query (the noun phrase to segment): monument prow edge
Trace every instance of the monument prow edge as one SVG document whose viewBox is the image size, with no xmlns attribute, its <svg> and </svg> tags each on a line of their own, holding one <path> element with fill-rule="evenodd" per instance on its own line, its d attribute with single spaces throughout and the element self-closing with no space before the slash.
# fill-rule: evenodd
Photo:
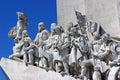
<svg viewBox="0 0 120 80">
<path fill-rule="evenodd" d="M 34 66 L 30 65 L 26 66 L 24 63 L 20 62 L 5 58 L 1 58 L 0 64 L 3 71 L 8 76 L 10 80 L 41 80 L 39 79 L 44 80 L 77 80 L 72 77 L 68 76 L 64 76 L 64 77 L 60 74 L 53 71 L 48 71 L 48 72 L 44 69 Z"/>
</svg>

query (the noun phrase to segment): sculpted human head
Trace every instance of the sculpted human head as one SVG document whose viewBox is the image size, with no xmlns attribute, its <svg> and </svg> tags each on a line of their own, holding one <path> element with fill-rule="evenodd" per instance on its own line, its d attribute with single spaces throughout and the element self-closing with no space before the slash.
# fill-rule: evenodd
<svg viewBox="0 0 120 80">
<path fill-rule="evenodd" d="M 27 30 L 23 30 L 22 34 L 23 38 L 26 37 L 28 37 L 28 33 Z"/>
<path fill-rule="evenodd" d="M 108 42 L 106 41 L 110 40 L 110 35 L 107 33 L 106 33 L 102 35 L 102 41 L 104 42 Z"/>
<path fill-rule="evenodd" d="M 55 33 L 55 29 L 57 25 L 55 24 L 57 23 L 51 23 L 51 34 L 54 35 Z"/>
<path fill-rule="evenodd" d="M 55 31 L 55 33 L 59 35 L 60 33 L 61 35 L 61 31 L 60 26 L 56 26 Z"/>
<path fill-rule="evenodd" d="M 51 32 L 54 32 L 54 28 L 57 26 L 56 23 L 51 23 Z"/>
<path fill-rule="evenodd" d="M 67 30 L 70 31 L 70 29 L 73 27 L 73 23 L 71 22 L 70 21 L 67 25 Z"/>
<path fill-rule="evenodd" d="M 56 27 L 59 27 L 61 33 L 65 32 L 64 31 L 63 27 L 59 25 Z"/>
<path fill-rule="evenodd" d="M 93 37 L 95 40 L 100 39 L 100 34 L 98 32 L 94 32 L 93 35 Z"/>
<path fill-rule="evenodd" d="M 18 16 L 18 20 L 26 20 L 27 19 L 26 15 L 22 12 L 16 12 Z"/>
<path fill-rule="evenodd" d="M 45 29 L 45 26 L 43 22 L 39 22 L 41 23 L 38 23 L 38 31 L 40 32 Z"/>
</svg>

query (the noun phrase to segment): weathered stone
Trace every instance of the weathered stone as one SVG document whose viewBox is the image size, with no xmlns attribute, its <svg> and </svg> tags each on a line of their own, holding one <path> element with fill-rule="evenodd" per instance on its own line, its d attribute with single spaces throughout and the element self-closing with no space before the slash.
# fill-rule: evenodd
<svg viewBox="0 0 120 80">
<path fill-rule="evenodd" d="M 85 10 L 87 18 L 87 20 L 94 21 L 100 23 L 102 25 L 103 29 L 105 29 L 106 32 L 111 34 L 113 36 L 119 36 L 120 32 L 119 34 L 120 30 L 119 25 L 119 17 L 118 13 L 117 0 L 85 0 Z M 114 30 L 116 31 L 113 31 Z"/>
<path fill-rule="evenodd" d="M 73 0 L 75 1 L 71 0 L 57 0 L 57 18 L 58 24 L 62 25 L 65 30 L 66 30 L 66 27 L 67 23 L 72 22 L 75 24 L 77 23 L 76 15 L 75 14 L 75 10 L 79 11 L 83 14 L 85 14 L 85 9 L 84 0 Z"/>
<path fill-rule="evenodd" d="M 118 16 L 117 2 L 113 0 L 108 1 L 108 0 L 104 1 L 104 0 L 99 1 L 97 0 L 74 0 L 74 2 L 71 0 L 59 0 L 57 1 L 58 9 L 58 20 L 59 24 L 58 25 L 54 23 L 51 24 L 51 30 L 50 34 L 46 29 L 45 31 L 44 23 L 42 22 L 41 21 L 38 25 L 38 31 L 39 31 L 35 40 L 33 42 L 29 37 L 26 29 L 24 29 L 24 20 L 26 19 L 22 12 L 19 13 L 18 18 L 18 25 L 16 25 L 15 29 L 13 28 L 10 32 L 9 36 L 13 38 L 15 42 L 15 46 L 13 48 L 13 53 L 9 58 L 11 59 L 8 59 L 2 58 L 1 63 L 1 67 L 6 76 L 7 77 L 11 80 L 40 80 L 38 79 L 47 80 L 75 80 L 74 77 L 77 79 L 84 80 L 120 80 L 120 46 L 120 41 L 117 42 L 113 40 L 116 39 L 120 40 L 120 38 L 116 37 L 115 38 L 110 36 L 110 35 L 115 36 L 119 35 L 119 21 Z M 17 30 L 16 36 L 16 38 L 14 34 Z M 116 29 L 117 27 L 116 32 L 112 32 Z M 74 76 L 72 77 L 71 77 L 69 75 Z M 91 67 L 89 66 L 93 66 L 93 68 Z M 61 24 L 62 26 L 59 25 Z"/>
<path fill-rule="evenodd" d="M 53 71 L 48 71 L 48 72 L 44 69 L 42 69 L 34 66 L 28 65 L 27 67 L 24 63 L 8 59 L 4 58 L 2 58 L 0 64 L 1 62 L 1 67 L 8 76 L 10 80 L 75 80 L 75 79 L 69 76 L 66 76 L 62 77 L 61 74 L 57 73 Z"/>
<path fill-rule="evenodd" d="M 72 21 L 75 25 L 77 21 L 76 20 L 76 16 L 74 12 L 75 12 L 74 9 L 77 11 L 81 12 L 84 16 L 84 13 L 87 17 L 87 20 L 90 21 L 94 21 L 100 23 L 107 33 L 110 33 L 110 35 L 115 36 L 119 36 L 120 32 L 119 34 L 120 31 L 119 24 L 120 26 L 119 21 L 120 23 L 119 16 L 120 12 L 119 11 L 119 3 L 117 2 L 120 2 L 119 0 L 73 0 L 75 1 L 71 0 L 57 0 L 57 16 L 58 24 L 60 24 L 65 27 L 63 28 L 66 29 L 66 25 L 67 23 Z M 114 30 L 116 31 L 113 31 Z"/>
<path fill-rule="evenodd" d="M 120 69 L 120 67 L 112 67 L 110 70 L 109 77 L 108 75 L 108 80 L 116 80 L 116 78 L 114 78 L 118 75 L 116 74 Z"/>
</svg>

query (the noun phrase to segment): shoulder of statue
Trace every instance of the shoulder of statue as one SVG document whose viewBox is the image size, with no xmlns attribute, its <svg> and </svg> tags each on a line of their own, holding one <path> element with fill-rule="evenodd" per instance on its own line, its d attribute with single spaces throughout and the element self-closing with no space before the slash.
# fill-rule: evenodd
<svg viewBox="0 0 120 80">
<path fill-rule="evenodd" d="M 29 37 L 25 38 L 28 40 L 31 40 L 31 38 Z"/>
<path fill-rule="evenodd" d="M 66 37 L 70 37 L 69 36 L 65 31 L 63 34 L 62 32 L 62 36 Z"/>
<path fill-rule="evenodd" d="M 46 30 L 41 31 L 40 34 L 47 33 L 49 34 L 48 30 L 44 29 Z"/>
</svg>

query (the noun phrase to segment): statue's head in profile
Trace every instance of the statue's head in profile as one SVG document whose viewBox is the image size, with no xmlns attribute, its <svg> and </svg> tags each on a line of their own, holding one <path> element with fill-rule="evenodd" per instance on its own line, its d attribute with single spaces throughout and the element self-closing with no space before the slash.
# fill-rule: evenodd
<svg viewBox="0 0 120 80">
<path fill-rule="evenodd" d="M 102 35 L 102 39 L 105 43 L 106 42 L 110 40 L 110 34 L 106 33 Z"/>
<path fill-rule="evenodd" d="M 51 34 L 54 35 L 55 33 L 55 29 L 57 25 L 55 24 L 57 23 L 51 23 Z"/>
<path fill-rule="evenodd" d="M 59 25 L 57 27 L 59 28 L 61 33 L 65 32 L 64 31 L 63 27 Z"/>
<path fill-rule="evenodd" d="M 70 29 L 73 27 L 73 23 L 71 22 L 70 21 L 67 25 L 67 29 L 70 33 Z"/>
<path fill-rule="evenodd" d="M 27 30 L 23 30 L 22 35 L 23 38 L 28 37 L 28 33 Z"/>
<path fill-rule="evenodd" d="M 57 35 L 61 34 L 61 29 L 59 25 L 54 28 L 55 34 L 59 34 Z"/>
<path fill-rule="evenodd" d="M 18 20 L 26 20 L 27 18 L 27 16 L 22 12 L 16 12 L 18 16 Z"/>
<path fill-rule="evenodd" d="M 40 32 L 45 29 L 45 26 L 43 22 L 39 22 L 38 25 L 38 31 Z"/>
</svg>

